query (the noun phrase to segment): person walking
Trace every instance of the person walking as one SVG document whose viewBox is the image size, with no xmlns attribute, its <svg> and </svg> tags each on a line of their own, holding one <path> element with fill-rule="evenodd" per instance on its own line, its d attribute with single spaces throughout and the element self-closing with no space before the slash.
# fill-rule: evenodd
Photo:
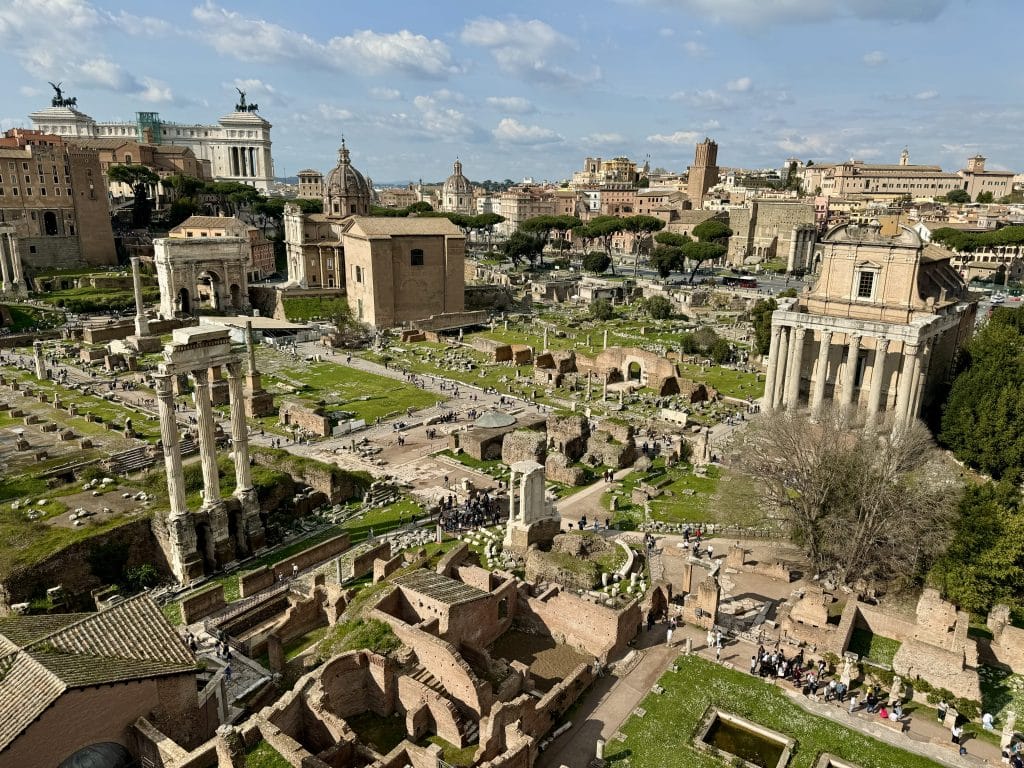
<svg viewBox="0 0 1024 768">
<path fill-rule="evenodd" d="M 948 703 L 943 699 L 937 704 L 937 718 L 938 722 L 942 723 L 945 719 L 948 708 Z"/>
<path fill-rule="evenodd" d="M 666 639 L 666 645 L 670 647 L 672 646 L 673 630 L 671 624 L 667 627 Z"/>
<path fill-rule="evenodd" d="M 857 707 L 858 697 L 859 696 L 855 693 L 851 695 L 849 702 L 849 713 L 853 714 Z"/>
</svg>

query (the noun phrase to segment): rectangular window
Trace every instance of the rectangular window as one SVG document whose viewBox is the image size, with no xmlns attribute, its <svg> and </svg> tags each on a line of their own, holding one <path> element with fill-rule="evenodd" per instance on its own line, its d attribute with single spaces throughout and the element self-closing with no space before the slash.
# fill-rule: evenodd
<svg viewBox="0 0 1024 768">
<path fill-rule="evenodd" d="M 869 299 L 873 297 L 873 289 L 875 276 L 875 272 L 865 271 L 861 271 L 858 276 L 857 297 Z"/>
<path fill-rule="evenodd" d="M 424 254 L 422 249 L 413 249 L 411 252 L 411 266 L 422 266 L 424 263 Z"/>
</svg>

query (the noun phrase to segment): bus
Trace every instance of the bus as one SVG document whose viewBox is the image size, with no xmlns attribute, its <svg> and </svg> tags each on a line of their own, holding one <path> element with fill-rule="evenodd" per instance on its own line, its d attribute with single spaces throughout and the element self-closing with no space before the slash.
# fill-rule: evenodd
<svg viewBox="0 0 1024 768">
<path fill-rule="evenodd" d="M 721 284 L 724 286 L 729 286 L 742 288 L 755 289 L 759 286 L 756 278 L 748 276 L 726 276 L 722 278 Z"/>
</svg>

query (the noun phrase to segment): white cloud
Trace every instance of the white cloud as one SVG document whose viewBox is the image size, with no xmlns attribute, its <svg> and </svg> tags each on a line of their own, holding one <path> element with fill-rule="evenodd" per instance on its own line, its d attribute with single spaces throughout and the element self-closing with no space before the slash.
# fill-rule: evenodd
<svg viewBox="0 0 1024 768">
<path fill-rule="evenodd" d="M 647 141 L 657 144 L 668 145 L 685 145 L 695 143 L 699 136 L 698 132 L 688 131 L 677 131 L 671 134 L 656 134 L 647 136 Z"/>
<path fill-rule="evenodd" d="M 236 79 L 230 84 L 225 84 L 225 88 L 232 89 L 240 89 L 246 93 L 247 102 L 251 104 L 265 102 L 282 104 L 287 102 L 286 98 L 271 84 L 262 80 L 253 78 L 247 79 Z"/>
<path fill-rule="evenodd" d="M 323 43 L 308 35 L 262 19 L 245 17 L 240 13 L 220 7 L 208 0 L 205 4 L 192 9 L 193 18 L 204 27 L 200 31 L 201 37 L 217 51 L 243 61 L 305 65 L 313 64 L 340 71 L 360 70 L 372 73 L 395 71 L 424 78 L 444 78 L 459 71 L 445 42 L 402 30 L 396 33 L 380 33 L 370 30 L 358 30 L 348 36 L 336 36 Z"/>
<path fill-rule="evenodd" d="M 690 40 L 684 43 L 683 46 L 684 51 L 690 56 L 696 58 L 702 57 L 707 54 L 709 49 L 704 45 L 698 42 Z"/>
<path fill-rule="evenodd" d="M 147 77 L 142 77 L 143 90 L 138 93 L 138 97 L 143 101 L 154 103 L 166 103 L 174 101 L 174 95 L 169 85 L 162 81 Z"/>
<path fill-rule="evenodd" d="M 376 100 L 387 101 L 393 101 L 401 98 L 401 93 L 399 90 L 385 87 L 374 87 L 369 90 L 369 95 Z"/>
<path fill-rule="evenodd" d="M 32 97 L 40 95 L 43 92 L 39 89 L 31 86 L 19 86 L 19 93 L 23 96 L 28 97 Z"/>
<path fill-rule="evenodd" d="M 76 84 L 104 89 L 119 92 L 134 92 L 138 93 L 146 90 L 147 86 L 128 73 L 118 64 L 103 57 L 98 57 L 79 62 L 71 65 Z"/>
<path fill-rule="evenodd" d="M 658 35 L 666 38 L 671 37 L 675 35 L 675 30 L 668 27 L 664 27 L 658 30 Z"/>
<path fill-rule="evenodd" d="M 802 156 L 816 155 L 825 156 L 832 154 L 837 144 L 829 138 L 820 134 L 813 134 L 807 136 L 785 137 L 778 141 L 776 147 L 791 155 Z"/>
<path fill-rule="evenodd" d="M 596 145 L 606 145 L 621 144 L 627 140 L 622 134 L 614 132 L 597 132 L 582 137 L 581 142 L 585 144 Z"/>
<path fill-rule="evenodd" d="M 562 141 L 562 137 L 553 130 L 534 125 L 526 125 L 512 118 L 507 117 L 502 119 L 492 133 L 496 140 L 503 143 L 518 144 L 548 144 Z"/>
<path fill-rule="evenodd" d="M 752 79 L 749 77 L 740 77 L 726 83 L 726 88 L 728 91 L 741 93 L 749 91 L 752 86 Z"/>
<path fill-rule="evenodd" d="M 177 33 L 177 28 L 169 22 L 163 19 L 147 16 L 138 16 L 122 10 L 115 14 L 109 13 L 105 14 L 109 20 L 124 31 L 134 36 L 145 35 L 153 37 L 163 37 Z"/>
<path fill-rule="evenodd" d="M 843 18 L 897 22 L 920 22 L 931 21 L 941 14 L 951 0 L 907 0 L 894 2 L 889 0 L 642 0 L 633 0 L 642 4 L 675 7 L 701 15 L 712 20 L 749 28 L 754 28 L 768 24 L 822 23 Z"/>
<path fill-rule="evenodd" d="M 935 99 L 939 96 L 939 92 L 933 89 L 929 89 L 918 93 L 912 97 L 916 100 L 923 101 Z"/>
<path fill-rule="evenodd" d="M 335 122 L 346 121 L 352 120 L 354 116 L 352 112 L 346 109 L 322 103 L 317 106 L 316 111 L 323 120 Z"/>
<path fill-rule="evenodd" d="M 706 131 L 715 130 L 721 127 L 721 123 L 716 119 L 712 119 L 707 121 L 702 125 L 702 129 Z"/>
<path fill-rule="evenodd" d="M 534 106 L 527 98 L 516 96 L 510 96 L 502 97 L 492 96 L 486 98 L 486 103 L 491 106 L 502 111 L 520 114 L 527 114 L 536 111 Z"/>
<path fill-rule="evenodd" d="M 863 62 L 868 66 L 880 66 L 888 61 L 887 55 L 882 50 L 874 50 L 864 54 L 862 58 Z"/>
<path fill-rule="evenodd" d="M 693 92 L 679 91 L 670 95 L 670 100 L 683 102 L 695 108 L 707 108 L 711 109 L 728 107 L 732 103 L 724 95 L 713 89 L 706 89 Z"/>
<path fill-rule="evenodd" d="M 576 42 L 563 35 L 544 22 L 537 19 L 523 21 L 514 17 L 505 21 L 491 18 L 480 18 L 467 22 L 459 37 L 464 44 L 482 47 L 489 50 L 499 69 L 504 73 L 533 82 L 558 85 L 571 85 L 592 82 L 600 78 L 600 69 L 595 67 L 590 73 L 573 72 L 551 61 L 552 55 L 562 55 L 577 48 Z"/>
</svg>

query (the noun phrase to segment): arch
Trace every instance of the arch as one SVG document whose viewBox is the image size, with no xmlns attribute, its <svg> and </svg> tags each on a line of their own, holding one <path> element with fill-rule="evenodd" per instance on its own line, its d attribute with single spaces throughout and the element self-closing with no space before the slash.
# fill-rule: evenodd
<svg viewBox="0 0 1024 768">
<path fill-rule="evenodd" d="M 244 520 L 244 512 L 240 509 L 230 509 L 228 516 L 228 529 L 230 539 L 234 542 L 235 546 L 236 555 L 242 557 L 249 554 L 248 540 Z"/>
<path fill-rule="evenodd" d="M 197 523 L 195 527 L 196 535 L 196 550 L 203 560 L 203 571 L 205 575 L 216 571 L 216 552 L 212 530 L 209 522 L 203 521 Z"/>
<path fill-rule="evenodd" d="M 206 269 L 197 276 L 197 294 L 202 294 L 201 288 L 207 288 L 208 294 L 206 297 L 209 307 L 215 310 L 219 310 L 223 308 L 226 298 L 223 294 L 224 288 L 224 282 L 218 273 L 210 269 Z"/>
<path fill-rule="evenodd" d="M 243 303 L 241 289 L 237 283 L 233 283 L 229 288 L 231 305 L 234 309 L 243 309 Z"/>
<path fill-rule="evenodd" d="M 192 302 L 190 292 L 187 287 L 183 287 L 179 290 L 176 302 L 181 313 L 192 315 Z"/>
<path fill-rule="evenodd" d="M 46 211 L 43 215 L 44 233 L 49 236 L 54 236 L 58 234 L 59 230 L 56 214 L 51 211 Z"/>
<path fill-rule="evenodd" d="M 626 380 L 640 382 L 642 378 L 642 367 L 639 361 L 634 360 L 628 363 Z"/>
</svg>

